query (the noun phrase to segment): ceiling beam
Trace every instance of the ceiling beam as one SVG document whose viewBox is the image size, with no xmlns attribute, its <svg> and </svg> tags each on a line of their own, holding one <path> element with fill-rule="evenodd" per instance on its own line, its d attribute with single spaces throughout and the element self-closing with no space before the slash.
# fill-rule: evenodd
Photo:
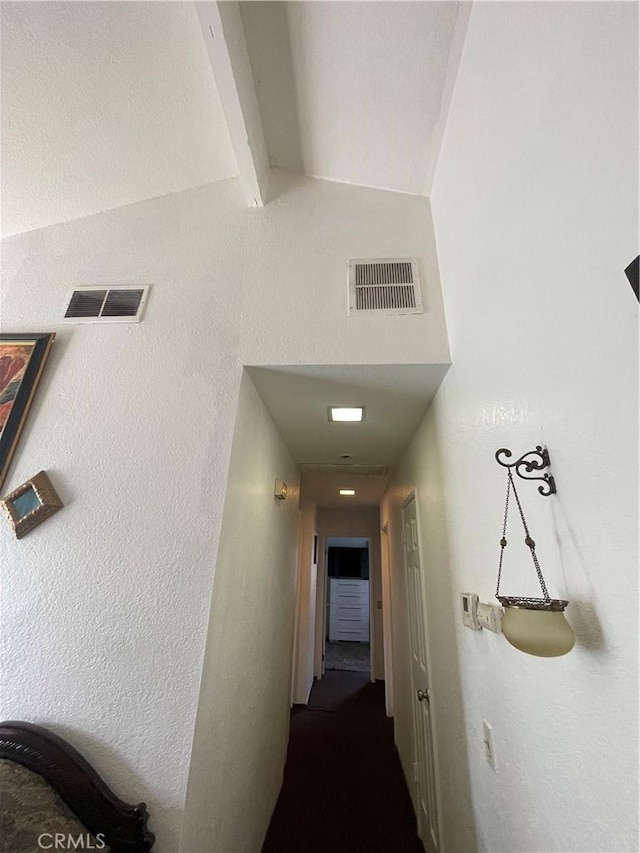
<svg viewBox="0 0 640 853">
<path fill-rule="evenodd" d="M 245 36 L 239 3 L 226 0 L 222 2 L 196 2 L 196 8 L 239 169 L 241 182 L 248 205 L 260 207 L 266 203 L 267 190 L 270 171 L 269 162 L 255 87 Z"/>
</svg>

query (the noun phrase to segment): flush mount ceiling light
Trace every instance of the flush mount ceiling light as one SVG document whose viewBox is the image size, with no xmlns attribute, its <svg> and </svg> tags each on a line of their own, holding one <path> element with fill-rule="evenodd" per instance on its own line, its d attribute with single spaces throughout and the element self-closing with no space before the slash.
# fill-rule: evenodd
<svg viewBox="0 0 640 853">
<path fill-rule="evenodd" d="M 353 496 L 356 494 L 355 490 L 351 489 L 339 489 L 339 494 L 343 496 Z"/>
<path fill-rule="evenodd" d="M 342 407 L 330 406 L 328 409 L 328 418 L 330 422 L 360 422 L 364 420 L 365 414 L 365 407 Z"/>
</svg>

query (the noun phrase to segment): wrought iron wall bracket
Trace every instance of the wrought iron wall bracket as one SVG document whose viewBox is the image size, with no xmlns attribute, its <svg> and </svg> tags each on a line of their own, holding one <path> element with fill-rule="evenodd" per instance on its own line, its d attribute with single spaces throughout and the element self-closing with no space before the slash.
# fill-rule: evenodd
<svg viewBox="0 0 640 853">
<path fill-rule="evenodd" d="M 495 458 L 500 465 L 507 468 L 515 468 L 516 474 L 524 480 L 542 480 L 545 484 L 538 487 L 538 492 L 545 497 L 557 493 L 554 477 L 548 473 L 536 477 L 536 473 L 541 471 L 550 466 L 550 459 L 547 449 L 537 445 L 535 451 L 527 452 L 514 462 L 502 461 L 512 457 L 512 452 L 504 447 L 496 451 Z"/>
</svg>

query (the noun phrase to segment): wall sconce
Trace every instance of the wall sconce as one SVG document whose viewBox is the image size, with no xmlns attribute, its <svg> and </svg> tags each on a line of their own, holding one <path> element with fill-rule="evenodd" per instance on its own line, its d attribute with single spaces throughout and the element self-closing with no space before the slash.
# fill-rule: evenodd
<svg viewBox="0 0 640 853">
<path fill-rule="evenodd" d="M 550 465 L 548 450 L 538 445 L 535 451 L 530 451 L 511 464 L 502 460 L 512 457 L 511 451 L 505 448 L 499 449 L 495 455 L 496 461 L 502 466 L 507 468 L 507 487 L 496 592 L 496 597 L 504 607 L 503 634 L 511 645 L 528 654 L 545 657 L 561 656 L 568 653 L 574 646 L 575 636 L 563 613 L 569 601 L 550 598 L 535 550 L 535 543 L 530 534 L 513 477 L 513 469 L 523 480 L 543 480 L 545 484 L 538 487 L 539 494 L 546 496 L 557 493 L 554 478 L 548 474 L 536 476 L 534 472 L 539 472 Z M 544 598 L 535 598 L 515 596 L 501 596 L 499 592 L 506 539 L 506 531 L 511 493 L 515 499 L 525 534 L 525 543 L 529 549 Z"/>
<path fill-rule="evenodd" d="M 287 486 L 285 482 L 276 478 L 274 488 L 274 497 L 279 500 L 285 500 L 287 496 Z"/>
</svg>

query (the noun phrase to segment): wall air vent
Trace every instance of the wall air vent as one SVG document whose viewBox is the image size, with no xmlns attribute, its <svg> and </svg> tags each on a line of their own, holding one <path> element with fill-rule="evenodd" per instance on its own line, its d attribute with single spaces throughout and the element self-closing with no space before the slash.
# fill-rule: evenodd
<svg viewBox="0 0 640 853">
<path fill-rule="evenodd" d="M 361 259 L 349 261 L 348 268 L 349 303 L 349 314 L 421 314 L 423 311 L 417 259 Z"/>
<path fill-rule="evenodd" d="M 115 286 L 100 287 L 90 286 L 77 288 L 68 294 L 63 320 L 66 323 L 94 323 L 98 322 L 137 323 L 141 320 L 149 289 L 149 285 L 119 285 Z"/>
</svg>

